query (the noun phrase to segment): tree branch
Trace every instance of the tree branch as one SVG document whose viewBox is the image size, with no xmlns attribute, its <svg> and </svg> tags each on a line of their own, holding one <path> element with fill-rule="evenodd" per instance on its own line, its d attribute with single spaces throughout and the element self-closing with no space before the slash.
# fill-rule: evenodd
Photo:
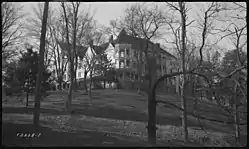
<svg viewBox="0 0 249 149">
<path fill-rule="evenodd" d="M 207 120 L 213 122 L 225 124 L 234 124 L 236 123 L 229 121 L 231 122 L 228 122 L 220 120 L 215 119 L 207 118 L 206 117 L 197 115 L 191 112 L 186 111 L 187 114 L 191 116 L 195 117 L 199 119 Z M 180 107 L 179 107 L 176 105 L 166 101 L 159 100 L 155 101 L 158 103 L 162 103 L 177 109 L 181 111 L 184 111 L 184 109 L 183 109 Z M 247 125 L 247 122 L 243 123 L 238 124 L 240 125 Z"/>
</svg>

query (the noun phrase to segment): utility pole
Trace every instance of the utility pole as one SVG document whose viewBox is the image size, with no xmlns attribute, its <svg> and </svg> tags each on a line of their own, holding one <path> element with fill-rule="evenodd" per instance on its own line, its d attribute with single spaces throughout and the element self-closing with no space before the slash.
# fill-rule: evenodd
<svg viewBox="0 0 249 149">
<path fill-rule="evenodd" d="M 43 75 L 44 65 L 44 58 L 45 44 L 46 32 L 46 28 L 47 20 L 48 16 L 49 2 L 45 2 L 43 14 L 42 26 L 41 33 L 40 43 L 39 58 L 39 65 L 38 74 L 36 82 L 35 102 L 35 105 L 33 121 L 34 125 L 39 126 L 40 107 L 41 93 L 41 83 Z"/>
</svg>

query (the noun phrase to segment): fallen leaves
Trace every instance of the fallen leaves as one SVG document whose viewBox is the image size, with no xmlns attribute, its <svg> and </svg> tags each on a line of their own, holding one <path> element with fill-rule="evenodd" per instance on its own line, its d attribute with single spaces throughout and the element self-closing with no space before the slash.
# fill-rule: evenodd
<svg viewBox="0 0 249 149">
<path fill-rule="evenodd" d="M 54 130 L 64 132 L 94 131 L 98 132 L 102 132 L 110 136 L 116 137 L 117 135 L 121 136 L 132 137 L 136 137 L 144 140 L 148 138 L 147 137 L 146 123 L 124 120 L 119 120 L 103 118 L 99 118 L 87 116 L 74 116 L 68 115 L 54 116 L 52 115 L 48 116 L 41 114 L 40 119 L 50 125 Z M 211 132 L 205 133 L 201 130 L 196 130 L 188 127 L 189 131 L 189 139 L 193 142 L 207 146 L 230 146 L 232 140 L 231 135 L 220 133 L 215 133 Z M 171 142 L 183 141 L 183 129 L 180 127 L 169 125 L 163 126 L 159 125 L 157 132 L 157 139 L 162 141 L 166 143 Z M 3 120 L 18 120 L 27 119 L 31 120 L 33 115 L 25 114 L 3 114 Z"/>
</svg>

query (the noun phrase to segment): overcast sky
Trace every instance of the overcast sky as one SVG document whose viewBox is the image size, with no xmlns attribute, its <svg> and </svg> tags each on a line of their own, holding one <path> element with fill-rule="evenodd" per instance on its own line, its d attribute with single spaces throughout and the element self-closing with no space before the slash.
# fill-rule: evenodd
<svg viewBox="0 0 249 149">
<path fill-rule="evenodd" d="M 135 2 L 123 2 L 125 3 L 117 2 L 84 2 L 86 3 L 81 3 L 80 8 L 82 9 L 86 9 L 89 7 L 90 7 L 92 12 L 95 12 L 95 19 L 99 21 L 98 22 L 104 25 L 109 25 L 109 21 L 120 17 L 122 16 L 124 11 L 126 7 Z M 31 14 L 32 16 L 32 8 L 34 5 L 35 7 L 38 2 L 22 2 L 22 5 L 24 5 L 24 11 Z M 50 2 L 50 5 L 53 7 L 58 7 L 60 3 L 56 2 Z"/>
<path fill-rule="evenodd" d="M 112 20 L 117 19 L 123 16 L 125 8 L 135 2 L 87 2 L 81 4 L 80 9 L 87 9 L 90 5 L 92 13 L 93 12 L 95 12 L 95 18 L 98 22 L 99 23 L 103 25 L 108 26 L 111 19 Z M 190 3 L 190 4 L 192 8 L 188 13 L 189 20 L 191 20 L 196 19 L 197 15 L 195 14 L 208 4 L 207 2 L 199 2 L 197 3 Z M 33 13 L 32 6 L 35 6 L 37 2 L 23 2 L 20 4 L 24 5 L 24 12 L 26 12 L 30 14 L 31 16 Z M 230 45 L 226 39 L 219 44 L 223 47 L 227 49 L 231 49 L 231 43 Z M 51 4 L 53 8 L 60 6 L 58 2 L 50 2 L 50 6 Z M 162 7 L 165 6 L 165 3 L 157 3 L 158 5 Z"/>
</svg>

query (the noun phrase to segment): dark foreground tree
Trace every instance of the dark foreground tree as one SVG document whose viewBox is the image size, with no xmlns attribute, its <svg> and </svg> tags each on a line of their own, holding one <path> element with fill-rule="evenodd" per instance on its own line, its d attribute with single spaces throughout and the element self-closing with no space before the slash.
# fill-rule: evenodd
<svg viewBox="0 0 249 149">
<path fill-rule="evenodd" d="M 46 27 L 48 14 L 49 2 L 45 2 L 43 14 L 42 26 L 41 33 L 40 44 L 39 61 L 38 74 L 36 82 L 35 102 L 35 106 L 33 122 L 37 127 L 39 124 L 40 109 L 41 91 L 41 84 L 43 76 L 44 62 L 44 57 L 45 45 Z"/>
<path fill-rule="evenodd" d="M 26 52 L 22 53 L 20 59 L 14 62 L 11 62 L 7 68 L 4 76 L 3 79 L 7 88 L 6 92 L 13 94 L 19 94 L 23 90 L 26 92 L 33 94 L 36 85 L 36 81 L 38 70 L 38 62 L 39 54 L 30 47 L 31 48 L 28 48 Z M 48 88 L 49 90 L 50 80 L 51 73 L 48 70 L 44 68 L 43 73 L 43 78 L 41 86 L 43 89 L 43 94 Z"/>
</svg>

